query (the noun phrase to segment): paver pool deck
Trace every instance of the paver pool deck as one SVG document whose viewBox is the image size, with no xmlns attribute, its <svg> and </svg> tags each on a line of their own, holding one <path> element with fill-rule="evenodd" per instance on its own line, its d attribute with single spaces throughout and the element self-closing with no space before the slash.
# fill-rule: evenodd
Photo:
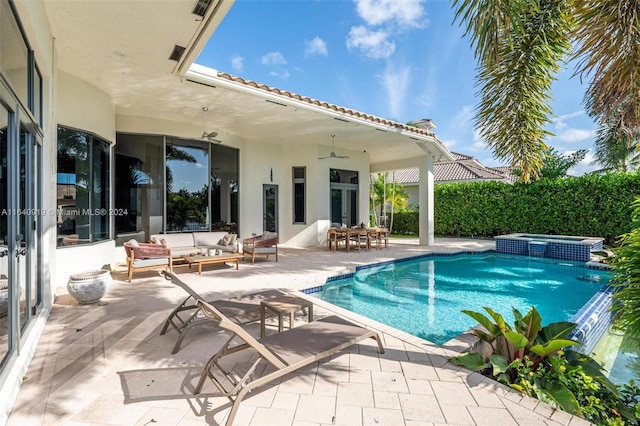
<svg viewBox="0 0 640 426">
<path fill-rule="evenodd" d="M 192 393 L 205 363 L 224 341 L 224 333 L 209 327 L 196 327 L 186 337 L 179 352 L 171 355 L 178 333 L 174 330 L 159 334 L 166 316 L 187 294 L 154 272 L 136 274 L 132 283 L 126 282 L 126 273 L 121 270 L 113 273 L 114 283 L 100 305 L 79 305 L 61 288 L 56 290 L 57 298 L 7 425 L 223 425 L 231 407 L 230 401 L 209 382 L 199 396 Z M 578 425 L 590 423 L 511 390 L 480 375 L 449 363 L 448 358 L 467 344 L 463 339 L 439 346 L 314 299 L 316 318 L 335 313 L 380 332 L 386 352 L 378 355 L 374 342 L 365 342 L 260 388 L 241 403 L 234 425 L 545 425 Z M 392 239 L 388 249 L 355 252 L 331 251 L 325 248 L 279 248 L 279 262 L 262 257 L 254 264 L 241 262 L 239 270 L 223 265 L 206 268 L 200 276 L 185 267 L 176 267 L 175 274 L 208 300 L 271 288 L 300 290 L 324 284 L 327 277 L 353 272 L 356 266 L 427 253 L 486 250 L 496 247 L 490 240 L 438 239 L 433 247 L 418 246 L 416 239 Z M 260 321 L 245 325 L 254 336 L 259 337 Z M 238 353 L 239 363 L 247 360 Z M 305 321 L 301 313 L 296 321 Z"/>
</svg>

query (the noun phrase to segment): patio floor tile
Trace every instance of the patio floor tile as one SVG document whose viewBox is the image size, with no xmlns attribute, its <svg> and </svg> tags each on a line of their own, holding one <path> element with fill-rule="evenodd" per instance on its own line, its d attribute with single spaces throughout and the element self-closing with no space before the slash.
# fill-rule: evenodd
<svg viewBox="0 0 640 426">
<path fill-rule="evenodd" d="M 7 424 L 13 426 L 101 424 L 120 425 L 169 425 L 224 424 L 231 409 L 231 402 L 207 379 L 200 395 L 193 393 L 205 363 L 225 342 L 225 334 L 211 327 L 195 327 L 186 336 L 178 353 L 171 353 L 179 334 L 171 329 L 161 336 L 160 331 L 168 314 L 185 296 L 183 291 L 154 273 L 142 274 L 129 284 L 120 268 L 113 273 L 114 283 L 100 305 L 78 305 L 62 287 L 56 290 L 57 298 Z M 448 356 L 467 339 L 458 339 L 441 347 L 314 299 L 316 319 L 334 313 L 378 330 L 386 351 L 378 355 L 376 343 L 368 340 L 274 381 L 250 393 L 240 405 L 233 425 L 404 425 L 409 426 L 451 424 L 523 425 L 546 424 L 580 426 L 588 423 L 530 398 L 526 398 L 476 373 L 472 373 L 448 362 Z M 327 277 L 352 272 L 357 265 L 432 252 L 467 251 L 493 247 L 493 241 L 437 240 L 433 247 L 420 247 L 413 241 L 392 242 L 388 249 L 345 254 L 316 249 L 282 248 L 279 262 L 262 262 L 252 267 L 242 262 L 239 269 L 212 268 L 199 275 L 177 266 L 176 273 L 207 301 L 267 289 L 299 290 L 323 284 Z M 249 351 L 240 351 L 222 362 L 226 367 L 249 363 L 256 357 Z M 259 323 L 242 323 L 253 336 L 259 335 Z M 257 377 L 274 368 L 260 364 L 253 375 Z M 296 316 L 296 325 L 305 322 L 304 316 Z"/>
</svg>

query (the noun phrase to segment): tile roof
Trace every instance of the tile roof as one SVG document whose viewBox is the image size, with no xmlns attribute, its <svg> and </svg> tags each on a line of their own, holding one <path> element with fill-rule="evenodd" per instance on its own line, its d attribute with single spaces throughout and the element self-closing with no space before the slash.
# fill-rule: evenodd
<svg viewBox="0 0 640 426">
<path fill-rule="evenodd" d="M 304 102 L 336 112 L 348 115 L 374 123 L 396 128 L 408 132 L 425 136 L 435 137 L 434 133 L 425 129 L 400 123 L 393 120 L 386 119 L 348 108 L 315 99 L 263 84 L 224 72 L 217 71 L 217 77 L 261 90 L 290 98 L 295 100 Z M 440 141 L 436 139 L 440 144 Z"/>
<path fill-rule="evenodd" d="M 452 162 L 439 162 L 434 164 L 434 182 L 456 182 L 486 180 L 503 181 L 507 183 L 513 183 L 514 179 L 510 173 L 510 167 L 506 166 L 494 167 L 486 167 L 476 161 L 473 157 L 454 152 L 451 152 L 456 161 Z M 396 170 L 394 175 L 396 183 L 408 184 L 417 183 L 419 180 L 419 168 L 409 168 L 411 169 Z"/>
</svg>

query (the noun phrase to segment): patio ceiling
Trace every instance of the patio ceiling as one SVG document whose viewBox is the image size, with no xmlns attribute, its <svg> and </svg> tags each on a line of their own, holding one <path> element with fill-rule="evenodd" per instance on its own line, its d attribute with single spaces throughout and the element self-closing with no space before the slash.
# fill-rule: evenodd
<svg viewBox="0 0 640 426">
<path fill-rule="evenodd" d="M 303 97 L 277 90 L 267 90 L 262 86 L 200 66 L 191 64 L 231 7 L 233 0 L 214 0 L 203 19 L 191 12 L 198 0 L 85 1 L 58 0 L 44 2 L 55 43 L 58 68 L 92 84 L 111 96 L 115 103 L 116 114 L 120 116 L 149 117 L 180 123 L 192 123 L 198 131 L 188 135 L 183 125 L 174 135 L 195 138 L 202 133 L 203 117 L 202 107 L 209 106 L 207 129 L 217 131 L 224 142 L 224 135 L 235 134 L 252 142 L 288 145 L 326 145 L 328 154 L 331 144 L 331 134 L 335 135 L 336 151 L 344 149 L 368 152 L 371 163 L 388 164 L 415 159 L 429 151 L 437 159 L 452 160 L 449 151 L 430 133 L 362 114 L 355 116 L 353 110 L 335 109 L 301 100 Z M 179 62 L 168 59 L 176 44 L 187 49 Z"/>
</svg>

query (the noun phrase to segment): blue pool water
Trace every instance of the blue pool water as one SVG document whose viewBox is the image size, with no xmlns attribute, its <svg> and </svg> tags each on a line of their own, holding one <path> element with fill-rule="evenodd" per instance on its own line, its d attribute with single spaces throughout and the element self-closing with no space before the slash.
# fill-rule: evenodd
<svg viewBox="0 0 640 426">
<path fill-rule="evenodd" d="M 552 322 L 569 320 L 609 279 L 609 272 L 586 268 L 583 264 L 493 253 L 487 254 L 444 256 L 434 256 L 359 270 L 352 277 L 329 282 L 324 286 L 320 298 L 346 309 L 438 344 L 442 344 L 476 325 L 475 321 L 460 311 L 464 309 L 484 312 L 482 307 L 489 307 L 502 314 L 509 323 L 513 322 L 512 306 L 524 313 L 533 305 L 540 312 L 544 325 Z"/>
</svg>

